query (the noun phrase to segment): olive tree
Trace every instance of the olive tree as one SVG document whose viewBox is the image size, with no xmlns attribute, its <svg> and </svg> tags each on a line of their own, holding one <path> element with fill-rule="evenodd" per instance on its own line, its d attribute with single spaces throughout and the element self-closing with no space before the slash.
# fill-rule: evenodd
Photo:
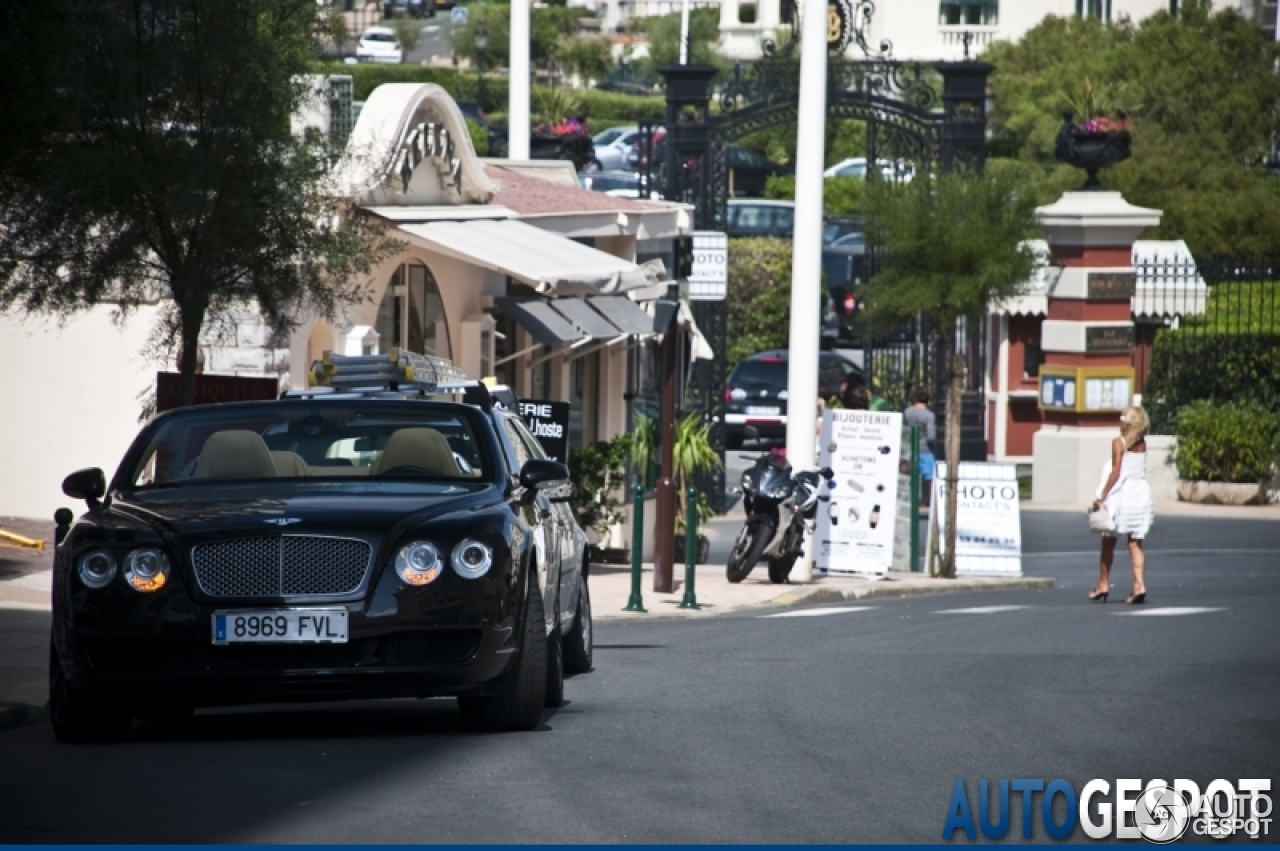
<svg viewBox="0 0 1280 851">
<path fill-rule="evenodd" d="M 942 576 L 954 576 L 961 401 L 965 364 L 957 349 L 957 326 L 963 320 L 969 328 L 984 323 L 990 303 L 1014 295 L 1029 278 L 1036 260 L 1024 241 L 1035 233 L 1034 199 L 1021 193 L 1009 178 L 958 171 L 931 178 L 923 176 L 904 186 L 873 180 L 868 196 L 868 235 L 871 243 L 883 251 L 878 270 L 868 285 L 867 297 L 874 314 L 893 321 L 924 314 L 930 317 L 937 349 L 945 353 L 948 388 L 946 403 L 946 540 Z"/>
<path fill-rule="evenodd" d="M 158 297 L 171 306 L 160 332 L 164 341 L 180 348 L 181 403 L 193 399 L 199 336 L 207 315 L 236 304 L 254 302 L 278 333 L 291 329 L 302 312 L 332 315 L 341 304 L 365 297 L 359 282 L 390 245 L 333 194 L 328 176 L 333 154 L 324 138 L 292 134 L 290 118 L 309 88 L 298 78 L 315 54 L 315 0 L 49 0 L 46 12 L 59 22 L 56 65 L 32 55 L 38 81 L 54 106 L 39 113 L 39 126 L 23 128 L 20 149 L 0 161 L 0 308 L 65 316 L 108 302 L 125 310 Z M 11 39 L 6 47 L 36 55 L 49 50 L 49 44 Z"/>
</svg>

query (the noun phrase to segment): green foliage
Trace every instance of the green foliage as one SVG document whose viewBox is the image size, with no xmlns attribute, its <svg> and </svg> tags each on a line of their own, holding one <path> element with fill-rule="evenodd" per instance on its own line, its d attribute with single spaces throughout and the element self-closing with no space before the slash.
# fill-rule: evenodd
<svg viewBox="0 0 1280 851">
<path fill-rule="evenodd" d="M 1189 480 L 1234 483 L 1254 483 L 1268 480 L 1280 446 L 1280 421 L 1274 413 L 1259 406 L 1230 404 L 1218 406 L 1206 401 L 1191 404 L 1179 411 L 1177 433 L 1178 441 L 1175 458 L 1179 478 Z"/>
<path fill-rule="evenodd" d="M 1154 430 L 1164 431 L 1173 426 L 1183 406 L 1200 401 L 1224 404 L 1257 405 L 1280 416 L 1280 282 L 1221 283 L 1211 287 L 1203 316 L 1183 316 L 1178 328 L 1159 329 L 1153 346 L 1150 369 L 1144 388 L 1144 402 L 1151 415 Z"/>
<path fill-rule="evenodd" d="M 366 101 L 373 89 L 387 83 L 418 82 L 438 84 L 456 96 L 459 74 L 454 68 L 437 68 L 418 65 L 397 65 L 366 63 L 354 65 L 315 62 L 311 65 L 307 72 L 317 74 L 335 74 L 351 76 L 353 80 L 353 100 Z"/>
<path fill-rule="evenodd" d="M 406 53 L 411 51 L 416 47 L 420 37 L 422 27 L 420 22 L 409 18 L 398 18 L 391 23 L 396 34 L 396 38 Z"/>
<path fill-rule="evenodd" d="M 727 317 L 728 351 L 726 369 L 731 370 L 742 358 L 761 350 L 787 347 L 789 336 L 790 293 L 792 250 L 791 241 L 766 237 L 731 239 L 729 245 Z"/>
<path fill-rule="evenodd" d="M 704 421 L 700 414 L 689 414 L 676 422 L 673 452 L 673 471 L 677 489 L 677 530 L 684 530 L 687 513 L 687 489 L 698 476 L 718 468 L 721 464 L 719 456 L 710 443 L 710 423 Z M 703 495 L 699 494 L 698 508 L 699 522 L 703 522 Z M 708 502 L 706 507 L 709 512 L 710 507 Z"/>
<path fill-rule="evenodd" d="M 535 126 L 542 124 L 555 125 L 584 114 L 584 100 L 580 92 L 571 89 L 538 87 L 531 91 L 532 122 Z"/>
<path fill-rule="evenodd" d="M 574 509 L 579 525 L 594 531 L 599 540 L 607 537 L 610 527 L 624 519 L 623 487 L 626 480 L 626 468 L 632 442 L 628 435 L 619 435 L 608 441 L 599 442 L 570 452 L 569 461 L 570 477 L 575 486 Z"/>
<path fill-rule="evenodd" d="M 982 57 L 997 66 L 990 83 L 995 94 L 989 169 L 1008 156 L 1029 165 L 1024 191 L 1046 204 L 1083 181 L 1079 171 L 1053 161 L 1053 146 L 1068 92 L 1080 92 L 1084 84 L 1115 94 L 1111 107 L 1129 106 L 1134 112 L 1132 158 L 1107 171 L 1102 180 L 1135 204 L 1164 210 L 1162 222 L 1147 238 L 1184 238 L 1196 255 L 1280 255 L 1280 184 L 1263 168 L 1267 152 L 1280 133 L 1280 45 L 1232 8 L 1212 13 L 1204 0 L 1186 0 L 1176 18 L 1161 11 L 1135 26 L 1126 19 L 1109 26 L 1092 19 L 1048 17 L 1016 43 L 996 43 Z"/>
<path fill-rule="evenodd" d="M 651 468 L 655 462 L 659 438 L 657 422 L 641 414 L 637 414 L 630 437 L 631 443 L 631 461 L 638 480 L 649 485 Z"/>
<path fill-rule="evenodd" d="M 823 179 L 824 208 L 830 214 L 839 216 L 860 215 L 866 213 L 866 202 L 867 190 L 865 181 L 857 178 L 840 177 Z M 793 175 L 770 175 L 767 180 L 764 194 L 766 198 L 787 199 L 794 199 L 795 179 Z"/>
<path fill-rule="evenodd" d="M 339 56 L 343 55 L 347 43 L 351 38 L 351 33 L 346 21 L 346 16 L 339 10 L 335 8 L 330 10 L 323 20 L 323 34 L 331 43 Z"/>
<path fill-rule="evenodd" d="M 866 125 L 860 121 L 832 119 L 825 123 L 825 165 L 829 167 L 848 158 L 866 156 Z M 797 126 L 791 122 L 755 132 L 741 138 L 735 144 L 761 151 L 771 160 L 780 163 L 794 163 L 796 158 Z"/>
<path fill-rule="evenodd" d="M 657 76 L 657 69 L 665 65 L 678 64 L 680 51 L 681 16 L 678 12 L 667 15 L 658 17 L 633 18 L 629 27 L 647 34 L 649 54 L 642 62 L 645 69 L 649 74 Z M 715 47 L 720 38 L 719 27 L 719 11 L 715 8 L 697 8 L 690 11 L 689 38 L 689 63 L 724 68 L 725 62 Z"/>
<path fill-rule="evenodd" d="M 562 38 L 560 48 L 561 61 L 570 70 L 586 80 L 597 80 L 603 78 L 613 67 L 613 61 L 610 42 L 605 37 L 576 35 Z"/>
<path fill-rule="evenodd" d="M 467 25 L 451 30 L 450 41 L 456 56 L 475 59 L 476 53 L 475 40 L 477 28 L 483 24 L 487 37 L 486 55 L 490 66 L 503 65 L 509 54 L 510 26 L 510 5 L 503 3 L 482 2 L 468 4 L 468 20 Z M 533 67 L 550 69 L 560 60 L 562 39 L 578 32 L 580 19 L 591 16 L 591 12 L 585 9 L 551 5 L 535 7 L 532 11 L 530 57 Z"/>
<path fill-rule="evenodd" d="M 992 301 L 1012 296 L 1033 271 L 1034 255 L 1022 242 L 1035 232 L 1034 201 L 1018 195 L 1007 177 L 977 175 L 966 172 L 950 172 L 930 180 L 922 176 L 903 186 L 874 180 L 868 189 L 868 239 L 887 250 L 880 270 L 869 283 L 867 297 L 873 311 L 892 321 L 924 312 L 932 315 L 940 327 L 949 331 L 961 315 L 978 322 Z"/>
<path fill-rule="evenodd" d="M 489 153 L 489 139 L 487 131 L 471 118 L 467 118 L 466 121 L 468 133 L 477 156 L 486 157 Z"/>
<path fill-rule="evenodd" d="M 36 133 L 40 143 L 0 178 L 0 310 L 13 307 L 65 316 L 107 300 L 127 309 L 162 292 L 169 306 L 156 333 L 163 349 L 182 344 L 182 401 L 192 399 L 198 338 L 207 312 L 254 302 L 278 335 L 289 332 L 300 310 L 332 316 L 340 305 L 365 297 L 362 278 L 391 249 L 372 224 L 339 210 L 326 168 L 329 140 L 313 133 L 299 139 L 291 134 L 289 119 L 309 92 L 296 82 L 315 50 L 316 4 L 299 0 L 257 0 L 253 3 L 215 3 L 196 0 L 152 0 L 142 16 L 131 3 L 71 3 L 57 44 L 59 63 L 46 67 L 59 109 Z M 16 43 L 38 63 L 53 44 Z"/>
</svg>

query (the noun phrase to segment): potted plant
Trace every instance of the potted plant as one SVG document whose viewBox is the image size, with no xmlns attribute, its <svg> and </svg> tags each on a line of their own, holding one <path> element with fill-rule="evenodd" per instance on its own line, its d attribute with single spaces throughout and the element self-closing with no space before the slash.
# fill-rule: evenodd
<svg viewBox="0 0 1280 851">
<path fill-rule="evenodd" d="M 1080 190 L 1097 191 L 1106 189 L 1097 177 L 1098 171 L 1129 158 L 1131 154 L 1131 143 L 1129 111 L 1121 106 L 1123 86 L 1113 89 L 1095 84 L 1085 77 L 1079 91 L 1073 95 L 1063 95 L 1068 107 L 1062 112 L 1063 122 L 1055 141 L 1055 158 L 1070 165 L 1085 169 L 1088 176 Z"/>
<path fill-rule="evenodd" d="M 533 96 L 533 108 L 537 124 L 531 136 L 531 156 L 536 159 L 570 159 L 578 170 L 584 170 L 594 158 L 594 146 L 584 114 L 584 103 L 581 95 L 576 91 L 565 89 L 535 88 Z"/>
<path fill-rule="evenodd" d="M 696 478 L 721 466 L 721 461 L 710 440 L 711 424 L 703 421 L 700 415 L 690 414 L 676 422 L 673 452 L 673 472 L 677 488 L 676 553 L 683 554 L 685 543 L 685 519 L 687 515 L 687 490 Z M 705 492 L 699 492 L 696 507 L 698 523 L 700 528 L 715 515 Z M 696 563 L 704 563 L 709 553 L 709 541 L 704 534 L 698 534 Z"/>
<path fill-rule="evenodd" d="M 1241 505 L 1263 502 L 1280 446 L 1280 425 L 1275 414 L 1257 405 L 1228 404 L 1219 406 L 1202 400 L 1179 410 L 1176 431 L 1178 440 L 1174 458 L 1179 478 L 1178 495 L 1180 500 L 1198 503 Z"/>
<path fill-rule="evenodd" d="M 570 477 L 575 486 L 574 509 L 576 518 L 588 535 L 593 561 L 601 563 L 626 563 L 627 549 L 609 546 L 614 526 L 625 520 L 624 503 L 618 496 L 623 492 L 626 478 L 626 466 L 631 447 L 631 437 L 625 434 L 569 452 Z"/>
</svg>

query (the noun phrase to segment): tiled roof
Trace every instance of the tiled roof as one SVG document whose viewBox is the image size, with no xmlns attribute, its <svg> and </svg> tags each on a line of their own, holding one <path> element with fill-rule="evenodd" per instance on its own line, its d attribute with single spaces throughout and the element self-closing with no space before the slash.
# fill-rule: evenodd
<svg viewBox="0 0 1280 851">
<path fill-rule="evenodd" d="M 606 213 L 610 212 L 635 213 L 651 212 L 668 208 L 665 204 L 620 198 L 571 186 L 567 186 L 521 173 L 490 163 L 484 163 L 487 176 L 499 187 L 490 203 L 510 209 L 521 216 L 585 213 Z"/>
</svg>

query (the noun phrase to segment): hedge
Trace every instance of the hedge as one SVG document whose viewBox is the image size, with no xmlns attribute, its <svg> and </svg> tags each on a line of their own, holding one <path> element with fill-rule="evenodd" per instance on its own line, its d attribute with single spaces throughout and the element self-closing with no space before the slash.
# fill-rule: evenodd
<svg viewBox="0 0 1280 851">
<path fill-rule="evenodd" d="M 312 67 L 315 73 L 348 75 L 353 78 L 353 99 L 363 102 L 378 85 L 402 82 L 428 82 L 440 85 L 456 98 L 463 100 L 477 100 L 478 80 L 475 71 L 416 65 L 397 65 L 318 63 Z M 642 120 L 661 121 L 665 113 L 665 99 L 661 96 L 638 96 L 594 89 L 583 91 L 584 107 L 590 124 L 595 128 L 637 123 Z M 486 75 L 484 81 L 485 96 L 480 106 L 487 112 L 505 113 L 508 105 L 508 80 L 503 75 Z"/>
<path fill-rule="evenodd" d="M 1185 331 L 1163 330 L 1157 334 L 1152 353 L 1151 366 L 1143 391 L 1143 400 L 1152 418 L 1153 432 L 1169 433 L 1176 424 L 1179 411 L 1194 402 L 1205 401 L 1220 405 L 1232 403 L 1257 405 L 1273 413 L 1280 414 L 1280 335 L 1242 335 L 1212 334 L 1197 336 Z"/>
<path fill-rule="evenodd" d="M 1205 400 L 1185 407 L 1179 412 L 1175 458 L 1179 479 L 1232 483 L 1255 483 L 1269 480 L 1272 466 L 1277 454 L 1277 434 L 1280 429 L 1280 418 L 1260 406 L 1230 404 L 1217 406 Z"/>
</svg>

